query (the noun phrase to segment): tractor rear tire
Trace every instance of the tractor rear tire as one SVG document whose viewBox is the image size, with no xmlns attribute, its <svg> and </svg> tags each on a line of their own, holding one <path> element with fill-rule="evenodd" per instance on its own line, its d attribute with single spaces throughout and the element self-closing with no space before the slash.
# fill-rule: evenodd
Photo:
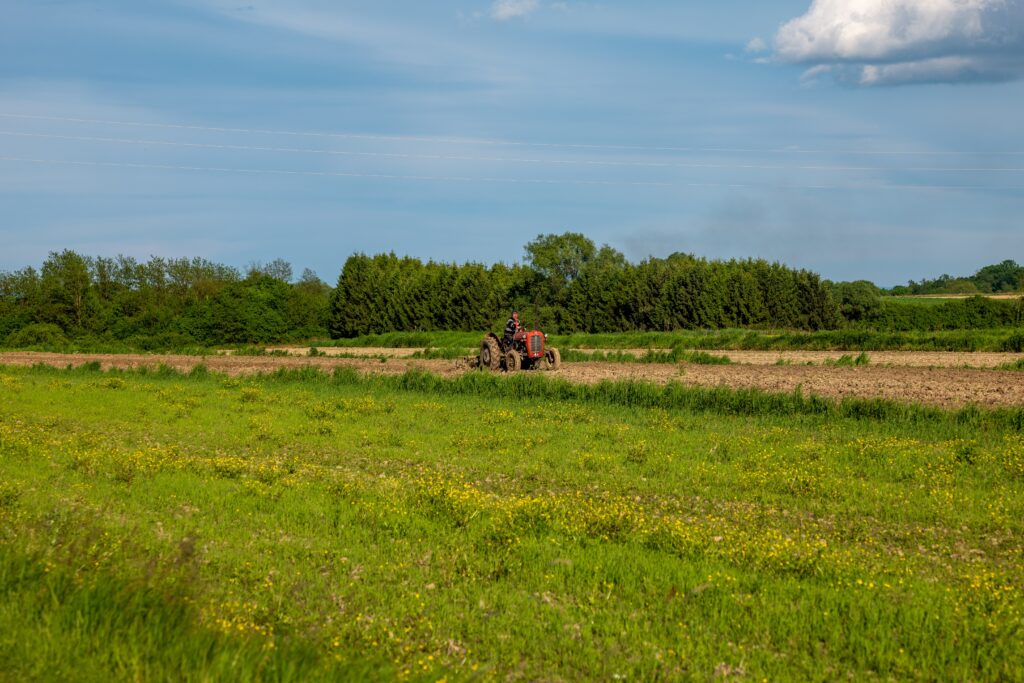
<svg viewBox="0 0 1024 683">
<path fill-rule="evenodd" d="M 513 349 L 506 353 L 505 358 L 506 371 L 511 372 L 516 372 L 522 369 L 522 356 L 518 351 Z"/>
<path fill-rule="evenodd" d="M 547 349 L 545 353 L 545 357 L 547 361 L 547 370 L 558 370 L 561 365 L 561 357 L 558 349 L 553 347 Z"/>
<path fill-rule="evenodd" d="M 498 342 L 494 337 L 487 337 L 481 342 L 480 359 L 480 367 L 486 369 L 493 371 L 497 371 L 500 369 L 502 356 Z"/>
</svg>

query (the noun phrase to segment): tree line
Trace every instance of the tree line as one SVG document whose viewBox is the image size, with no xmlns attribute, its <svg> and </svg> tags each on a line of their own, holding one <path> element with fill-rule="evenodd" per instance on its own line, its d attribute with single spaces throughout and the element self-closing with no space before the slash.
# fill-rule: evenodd
<svg viewBox="0 0 1024 683">
<path fill-rule="evenodd" d="M 1015 292 L 1024 292 L 1024 267 L 1011 260 L 1004 260 L 1003 262 L 982 267 L 972 276 L 953 276 L 944 274 L 934 279 L 923 279 L 918 282 L 911 280 L 907 285 L 894 287 L 886 292 L 895 295 L 958 294 L 993 294 Z"/>
<path fill-rule="evenodd" d="M 308 270 L 295 279 L 290 264 L 280 259 L 241 270 L 199 258 L 151 258 L 144 262 L 128 257 L 88 257 L 69 250 L 51 253 L 41 267 L 0 273 L 0 344 L 6 347 L 111 345 L 152 350 L 223 344 L 283 342 L 399 331 L 476 331 L 500 328 L 512 309 L 519 310 L 525 323 L 552 333 L 654 331 L 750 327 L 813 330 L 853 326 L 885 330 L 931 330 L 1005 327 L 1024 323 L 1024 302 L 974 298 L 930 306 L 884 300 L 883 291 L 870 282 L 832 283 L 811 272 L 757 259 L 714 261 L 683 253 L 632 263 L 610 246 L 597 246 L 582 234 L 541 235 L 526 245 L 522 264 L 441 263 L 387 254 L 354 254 L 345 261 L 334 289 Z M 1008 273 L 1007 262 L 978 273 Z M 992 276 L 993 288 L 1006 280 Z"/>
<path fill-rule="evenodd" d="M 331 299 L 329 329 L 334 338 L 395 331 L 478 330 L 498 327 L 514 308 L 528 323 L 551 332 L 606 332 L 761 326 L 800 329 L 820 329 L 838 326 L 843 321 L 827 284 L 816 274 L 761 260 L 710 261 L 687 254 L 674 254 L 666 258 L 650 258 L 635 264 L 607 245 L 600 247 L 578 233 L 543 235 L 526 245 L 524 265 L 449 264 L 387 254 L 355 254 L 346 261 Z"/>
<path fill-rule="evenodd" d="M 244 275 L 237 269 L 198 258 L 169 259 L 154 257 L 144 263 L 123 255 L 113 258 L 83 256 L 71 250 L 51 253 L 39 270 L 29 267 L 13 272 L 0 273 L 0 342 L 7 346 L 54 346 L 74 340 L 85 344 L 119 342 L 134 348 L 158 349 L 240 342 L 267 342 L 305 339 L 325 335 L 330 287 L 308 270 L 294 283 L 290 265 L 281 260 L 251 266 Z"/>
<path fill-rule="evenodd" d="M 938 302 L 925 300 L 912 301 L 884 295 L 885 291 L 868 281 L 831 283 L 832 294 L 839 304 L 840 312 L 847 325 L 887 331 L 932 331 L 966 329 L 991 329 L 1024 325 L 1024 298 L 1019 297 L 1006 300 L 999 300 L 978 295 Z"/>
</svg>

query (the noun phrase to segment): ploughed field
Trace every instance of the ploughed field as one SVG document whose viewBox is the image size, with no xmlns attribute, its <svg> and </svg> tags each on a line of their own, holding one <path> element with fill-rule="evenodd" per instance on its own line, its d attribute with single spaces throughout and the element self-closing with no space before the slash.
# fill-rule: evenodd
<svg viewBox="0 0 1024 683">
<path fill-rule="evenodd" d="M 918 367 L 955 367 L 997 368 L 1024 358 L 1024 354 L 1007 352 L 888 351 L 871 351 L 868 355 L 872 364 Z M 731 349 L 707 352 L 726 356 L 733 363 L 749 365 L 804 364 L 827 364 L 859 352 L 843 351 L 807 351 L 803 350 L 769 351 Z M 329 357 L 367 357 L 408 358 L 426 353 L 429 348 L 349 347 L 315 347 L 319 353 Z M 578 349 L 581 353 L 590 354 L 620 353 L 641 358 L 653 350 L 645 348 L 620 349 Z M 293 356 L 309 356 L 309 346 L 273 346 L 266 349 L 267 353 L 281 353 Z M 654 352 L 666 352 L 670 349 L 653 349 Z M 464 349 L 467 355 L 471 353 L 471 349 Z M 231 355 L 231 351 L 225 351 L 225 355 Z"/>
<path fill-rule="evenodd" d="M 0 370 L 0 677 L 15 680 L 414 680 L 432 681 L 635 680 L 1021 680 L 1024 676 L 1024 443 L 1022 411 L 907 409 L 820 412 L 821 402 L 748 398 L 728 390 L 559 383 L 552 376 L 591 382 L 610 370 L 684 381 L 706 371 L 811 372 L 844 384 L 893 372 L 928 374 L 915 368 L 568 364 L 563 371 L 506 378 L 455 370 L 453 362 L 261 357 L 76 357 L 114 367 L 166 367 L 132 371 L 11 367 L 11 363 L 68 365 L 69 357 L 7 354 Z M 946 369 L 947 378 L 983 377 L 1019 384 L 1020 372 Z M 450 375 L 403 374 L 409 363 Z"/>
<path fill-rule="evenodd" d="M 800 392 L 828 398 L 879 398 L 945 407 L 961 407 L 972 404 L 984 407 L 1024 407 L 1024 372 L 995 368 L 1024 358 L 1021 354 L 991 353 L 976 354 L 931 352 L 878 352 L 867 354 L 871 363 L 856 367 L 829 362 L 850 355 L 836 352 L 781 352 L 721 351 L 734 363 L 727 365 L 706 365 L 694 363 L 621 363 L 597 361 L 566 362 L 559 371 L 547 374 L 570 382 L 587 383 L 629 380 L 662 384 L 673 382 L 691 386 L 755 389 L 772 392 Z M 232 375 L 274 372 L 280 368 L 293 369 L 308 366 L 325 370 L 348 368 L 367 374 L 400 374 L 417 369 L 449 378 L 476 371 L 457 359 L 408 359 L 409 351 L 377 349 L 362 350 L 377 357 L 314 357 L 213 355 L 199 356 L 124 354 L 61 354 L 30 352 L 0 352 L 0 364 L 21 365 L 46 364 L 59 367 L 97 362 L 104 368 L 169 367 L 185 371 L 200 365 L 214 371 Z M 363 355 L 346 348 L 349 356 Z"/>
</svg>

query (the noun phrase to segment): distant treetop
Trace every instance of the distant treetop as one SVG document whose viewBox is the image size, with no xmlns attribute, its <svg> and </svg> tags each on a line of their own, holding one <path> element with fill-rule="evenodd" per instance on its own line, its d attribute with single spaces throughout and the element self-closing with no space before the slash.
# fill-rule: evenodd
<svg viewBox="0 0 1024 683">
<path fill-rule="evenodd" d="M 1024 266 L 1020 266 L 1013 260 L 1006 260 L 1000 263 L 986 266 L 970 277 L 956 277 L 944 274 L 932 280 L 924 279 L 918 282 L 910 280 L 907 286 L 896 286 L 887 292 L 894 295 L 955 294 L 991 294 L 1024 291 Z"/>
</svg>

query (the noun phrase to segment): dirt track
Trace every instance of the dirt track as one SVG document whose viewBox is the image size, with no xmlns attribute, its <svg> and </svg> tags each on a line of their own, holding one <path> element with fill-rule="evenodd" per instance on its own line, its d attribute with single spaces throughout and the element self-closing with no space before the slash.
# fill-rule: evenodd
<svg viewBox="0 0 1024 683">
<path fill-rule="evenodd" d="M 1024 372 L 961 368 L 883 367 L 879 366 L 843 367 L 812 365 L 675 365 L 581 362 L 565 364 L 561 370 L 550 375 L 574 382 L 595 383 L 604 380 L 631 380 L 661 383 L 673 381 L 702 386 L 726 386 L 734 388 L 756 388 L 773 392 L 790 392 L 800 387 L 804 393 L 835 398 L 853 396 L 865 398 L 876 397 L 956 408 L 971 403 L 989 407 L 1024 407 Z M 454 361 L 394 359 L 383 362 L 371 359 L 275 357 L 72 354 L 14 352 L 0 354 L 0 364 L 27 366 L 40 363 L 61 367 L 98 361 L 103 368 L 157 367 L 162 364 L 181 370 L 188 370 L 201 364 L 214 371 L 233 375 L 271 372 L 279 368 L 298 368 L 309 366 L 325 369 L 350 367 L 364 373 L 399 374 L 411 369 L 419 369 L 450 377 L 470 371 Z"/>
</svg>

